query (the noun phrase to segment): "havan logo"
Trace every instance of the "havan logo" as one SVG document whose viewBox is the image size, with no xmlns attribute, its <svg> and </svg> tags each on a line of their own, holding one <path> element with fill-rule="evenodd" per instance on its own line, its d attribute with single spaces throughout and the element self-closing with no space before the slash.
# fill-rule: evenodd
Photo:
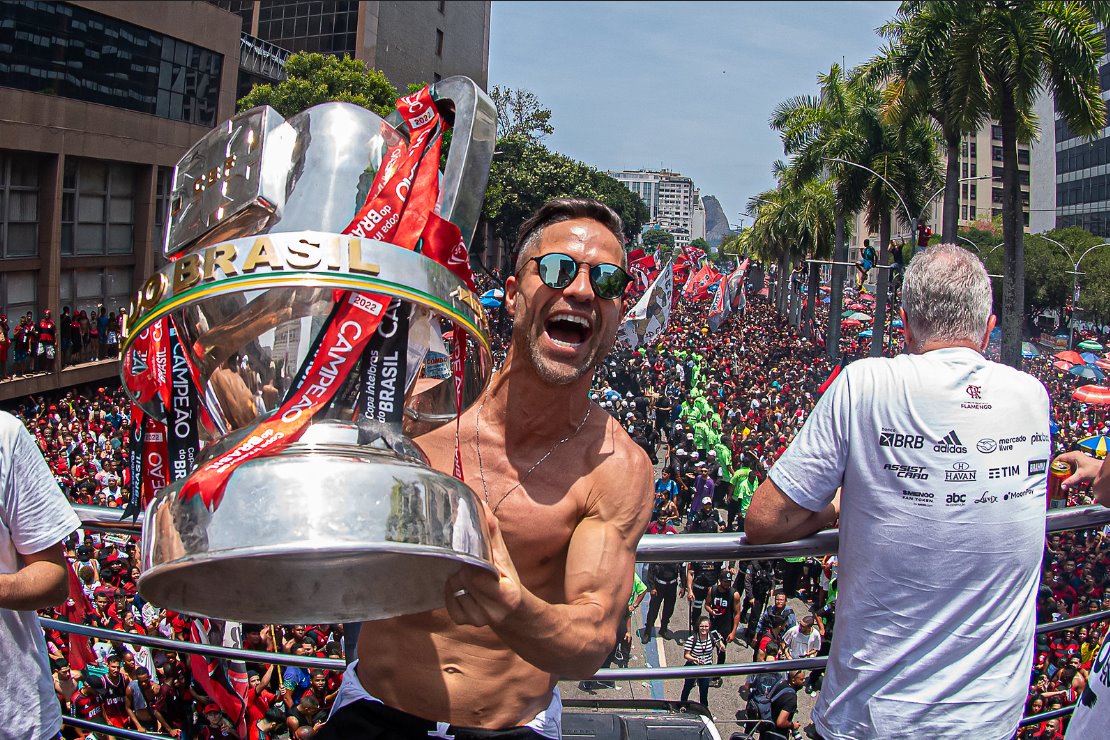
<svg viewBox="0 0 1110 740">
<path fill-rule="evenodd" d="M 945 470 L 945 480 L 962 482 L 975 481 L 977 471 L 970 469 L 970 465 L 964 461 L 960 461 L 953 463 L 952 469 Z"/>
</svg>

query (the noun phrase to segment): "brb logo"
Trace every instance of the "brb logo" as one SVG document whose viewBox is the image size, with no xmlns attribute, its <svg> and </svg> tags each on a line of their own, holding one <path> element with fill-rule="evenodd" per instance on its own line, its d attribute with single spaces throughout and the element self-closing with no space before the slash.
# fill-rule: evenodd
<svg viewBox="0 0 1110 740">
<path fill-rule="evenodd" d="M 981 398 L 981 386 L 973 385 L 968 385 L 965 390 L 968 396 L 972 398 L 977 400 Z"/>
<path fill-rule="evenodd" d="M 924 444 L 924 439 L 923 435 L 904 434 L 885 429 L 881 431 L 879 445 L 883 447 L 921 449 Z"/>
</svg>

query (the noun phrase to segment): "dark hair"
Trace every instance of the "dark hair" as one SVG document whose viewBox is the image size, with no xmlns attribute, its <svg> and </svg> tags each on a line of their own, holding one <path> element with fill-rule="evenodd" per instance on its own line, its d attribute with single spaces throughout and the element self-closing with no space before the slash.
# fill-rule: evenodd
<svg viewBox="0 0 1110 740">
<path fill-rule="evenodd" d="M 590 219 L 598 222 L 612 233 L 622 248 L 622 268 L 624 264 L 623 247 L 625 242 L 623 234 L 623 223 L 619 215 L 609 206 L 596 200 L 587 198 L 562 198 L 548 201 L 532 216 L 521 225 L 514 248 L 517 272 L 523 267 L 523 259 L 528 251 L 537 243 L 548 226 L 575 219 Z"/>
<path fill-rule="evenodd" d="M 774 597 L 778 597 L 779 595 L 786 596 L 786 591 L 783 589 L 776 589 L 774 593 Z"/>
</svg>

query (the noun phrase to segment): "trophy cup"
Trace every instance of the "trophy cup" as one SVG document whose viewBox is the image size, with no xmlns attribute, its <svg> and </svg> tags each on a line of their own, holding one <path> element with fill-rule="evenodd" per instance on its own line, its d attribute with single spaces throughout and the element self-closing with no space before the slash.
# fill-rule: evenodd
<svg viewBox="0 0 1110 740">
<path fill-rule="evenodd" d="M 449 422 L 480 397 L 489 379 L 492 361 L 483 310 L 469 288 L 449 267 L 466 264 L 465 248 L 477 224 L 495 141 L 496 110 L 487 96 L 468 78 L 452 77 L 431 86 L 435 110 L 407 119 L 400 111 L 385 119 L 351 103 L 322 103 L 285 120 L 268 106 L 240 113 L 204 137 L 181 159 L 175 172 L 165 250 L 169 263 L 146 281 L 129 309 L 123 347 L 124 387 L 145 412 L 165 422 L 169 433 L 192 431 L 207 443 L 203 451 L 170 449 L 169 468 L 177 473 L 147 506 L 143 525 L 141 595 L 153 603 L 179 611 L 242 621 L 319 623 L 384 618 L 443 606 L 445 580 L 463 567 L 494 572 L 482 505 L 464 482 L 430 468 L 411 438 Z M 365 235 L 371 229 L 350 229 L 369 196 L 413 197 L 426 169 L 411 182 L 385 179 L 401 159 L 427 137 L 422 126 L 435 111 L 453 123 L 453 137 L 443 174 L 429 155 L 432 181 L 441 180 L 435 213 L 463 234 L 447 261 Z M 164 386 L 151 393 L 134 380 L 156 362 L 163 362 Z M 289 431 L 318 393 L 333 393 L 305 426 Z M 196 495 L 202 476 L 221 475 L 217 495 Z M 367 225 L 390 226 L 388 206 L 363 217 Z M 336 318 L 347 315 L 381 322 L 372 333 L 362 321 Z M 349 358 L 356 339 L 369 342 L 357 357 Z M 452 356 L 452 372 L 444 374 L 441 357 Z"/>
</svg>

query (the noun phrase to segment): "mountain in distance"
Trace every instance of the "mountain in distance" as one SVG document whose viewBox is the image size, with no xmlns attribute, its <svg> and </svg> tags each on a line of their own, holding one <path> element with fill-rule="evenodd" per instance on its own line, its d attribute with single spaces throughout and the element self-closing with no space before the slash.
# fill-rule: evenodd
<svg viewBox="0 0 1110 740">
<path fill-rule="evenodd" d="M 705 214 L 706 241 L 713 247 L 718 247 L 722 241 L 733 233 L 724 211 L 718 200 L 715 196 L 709 195 L 701 198 Z"/>
</svg>

